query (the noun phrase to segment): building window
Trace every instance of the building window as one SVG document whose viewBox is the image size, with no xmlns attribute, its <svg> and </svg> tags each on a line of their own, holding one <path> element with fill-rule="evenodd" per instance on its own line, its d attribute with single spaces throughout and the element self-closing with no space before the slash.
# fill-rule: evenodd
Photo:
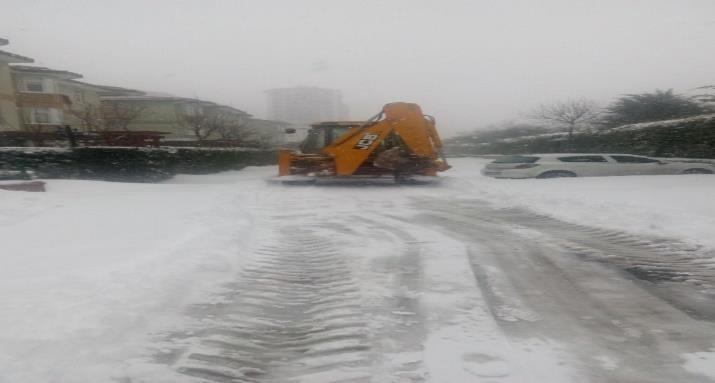
<svg viewBox="0 0 715 383">
<path fill-rule="evenodd" d="M 29 80 L 25 80 L 25 90 L 28 92 L 32 92 L 43 93 L 44 91 L 44 85 L 42 80 L 40 79 L 27 79 Z"/>
<path fill-rule="evenodd" d="M 46 108 L 30 108 L 27 112 L 29 123 L 34 124 L 61 124 L 61 118 L 60 111 L 56 109 Z"/>
<path fill-rule="evenodd" d="M 32 110 L 32 119 L 34 123 L 42 124 L 45 123 L 50 123 L 50 113 L 48 109 L 44 108 L 40 109 L 36 109 Z"/>
</svg>

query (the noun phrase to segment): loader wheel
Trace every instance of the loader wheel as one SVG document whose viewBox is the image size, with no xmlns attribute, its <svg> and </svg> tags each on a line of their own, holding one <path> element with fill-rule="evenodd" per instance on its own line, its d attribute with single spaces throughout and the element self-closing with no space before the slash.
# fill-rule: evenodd
<svg viewBox="0 0 715 383">
<path fill-rule="evenodd" d="M 554 178 L 573 177 L 577 177 L 577 174 L 573 173 L 574 172 L 566 171 L 557 170 L 553 171 L 548 171 L 540 174 L 535 178 L 541 179 Z"/>
</svg>

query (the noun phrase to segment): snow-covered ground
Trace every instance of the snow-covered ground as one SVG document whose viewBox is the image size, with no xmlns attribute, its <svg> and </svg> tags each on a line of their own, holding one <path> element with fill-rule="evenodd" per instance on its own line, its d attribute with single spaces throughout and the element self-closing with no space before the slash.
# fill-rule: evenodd
<svg viewBox="0 0 715 383">
<path fill-rule="evenodd" d="M 575 263 L 569 252 L 589 250 L 622 263 L 617 249 L 584 244 L 590 239 L 585 234 L 557 235 L 569 227 L 544 220 L 549 230 L 539 231 L 540 218 L 513 209 L 523 207 L 575 224 L 600 227 L 649 236 L 661 236 L 703 245 L 700 255 L 715 247 L 715 177 L 704 175 L 533 180 L 495 180 L 478 175 L 484 159 L 454 159 L 445 183 L 440 187 L 302 188 L 269 185 L 263 181 L 276 170 L 269 166 L 205 176 L 179 176 L 162 185 L 50 180 L 47 193 L 0 192 L 0 382 L 187 382 L 210 363 L 191 355 L 224 355 L 215 348 L 234 329 L 252 330 L 243 343 L 276 323 L 292 321 L 310 329 L 323 317 L 327 326 L 360 326 L 353 332 L 335 334 L 342 348 L 338 355 L 299 356 L 295 363 L 268 371 L 276 382 L 288 376 L 298 379 L 295 365 L 304 366 L 302 381 L 311 382 L 363 377 L 375 382 L 544 382 L 606 381 L 628 377 L 638 381 L 704 381 L 715 376 L 709 323 L 696 322 L 605 267 Z M 604 310 L 570 313 L 583 300 L 583 310 L 592 310 L 587 302 L 597 299 L 578 288 L 562 293 L 563 286 L 526 271 L 516 256 L 557 258 L 537 262 L 533 272 L 568 265 L 581 282 L 596 290 L 599 305 L 606 304 L 613 317 L 602 317 Z M 320 285 L 325 297 L 302 284 L 271 291 L 285 281 L 266 283 L 266 276 L 291 279 L 306 275 Z M 286 359 L 296 357 L 284 339 L 256 339 L 266 356 L 286 348 Z M 643 360 L 646 342 L 664 342 L 662 359 Z M 300 303 L 305 310 L 300 316 L 275 310 L 276 306 Z M 342 281 L 323 281 L 319 273 L 322 269 L 348 276 Z M 673 333 L 690 333 L 701 341 L 680 344 Z M 272 305 L 254 301 L 269 288 Z M 639 311 L 640 307 L 660 307 L 658 317 Z M 321 306 L 342 299 L 360 306 Z M 602 320 L 614 327 L 605 329 L 587 323 Z M 335 362 L 350 357 L 351 367 L 338 367 Z M 691 284 L 702 290 L 710 286 L 699 279 Z M 513 258 L 517 266 L 506 269 L 501 263 Z M 599 241 L 612 235 L 606 231 L 595 233 Z M 610 286 L 599 286 L 598 277 L 612 281 Z M 549 294 L 562 294 L 554 307 Z M 698 263 L 708 269 L 710 260 L 700 257 Z M 643 363 L 642 375 L 629 369 Z M 687 379 L 677 374 L 682 370 L 695 374 Z M 661 363 L 670 367 L 661 375 L 657 369 Z M 559 333 L 558 325 L 575 332 Z"/>
<path fill-rule="evenodd" d="M 176 325 L 184 303 L 200 298 L 191 295 L 203 293 L 221 281 L 230 279 L 242 260 L 238 252 L 251 241 L 252 226 L 242 198 L 233 185 L 130 184 L 86 181 L 51 180 L 46 193 L 0 192 L 0 382 L 94 382 L 110 378 L 106 371 L 113 371 L 145 344 L 144 334 Z"/>
<path fill-rule="evenodd" d="M 451 185 L 461 188 L 472 197 L 482 198 L 500 206 L 521 206 L 571 222 L 587 225 L 618 229 L 634 233 L 678 238 L 715 248 L 715 176 L 707 175 L 638 176 L 516 180 L 481 177 L 479 173 L 483 165 L 492 160 L 475 158 L 458 158 L 450 161 L 454 168 L 448 174 L 454 178 Z"/>
</svg>

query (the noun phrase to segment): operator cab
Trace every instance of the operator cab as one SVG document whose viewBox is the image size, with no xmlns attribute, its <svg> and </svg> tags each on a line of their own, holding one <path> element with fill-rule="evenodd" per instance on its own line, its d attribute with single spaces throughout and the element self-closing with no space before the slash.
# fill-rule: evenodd
<svg viewBox="0 0 715 383">
<path fill-rule="evenodd" d="M 329 145 L 338 138 L 353 128 L 361 126 L 366 123 L 363 121 L 329 121 L 312 124 L 307 136 L 301 145 L 300 149 L 302 153 L 319 153 L 322 148 Z"/>
</svg>

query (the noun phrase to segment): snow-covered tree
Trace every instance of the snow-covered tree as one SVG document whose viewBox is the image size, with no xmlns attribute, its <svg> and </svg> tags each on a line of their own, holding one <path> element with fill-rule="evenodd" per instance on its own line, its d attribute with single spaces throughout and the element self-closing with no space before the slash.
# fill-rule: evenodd
<svg viewBox="0 0 715 383">
<path fill-rule="evenodd" d="M 613 127 L 627 124 L 674 119 L 688 117 L 709 112 L 706 108 L 698 102 L 694 100 L 674 93 L 672 89 L 666 91 L 658 90 L 651 93 L 633 94 L 625 95 L 619 98 L 606 108 L 606 112 L 603 121 L 606 126 Z"/>
</svg>

